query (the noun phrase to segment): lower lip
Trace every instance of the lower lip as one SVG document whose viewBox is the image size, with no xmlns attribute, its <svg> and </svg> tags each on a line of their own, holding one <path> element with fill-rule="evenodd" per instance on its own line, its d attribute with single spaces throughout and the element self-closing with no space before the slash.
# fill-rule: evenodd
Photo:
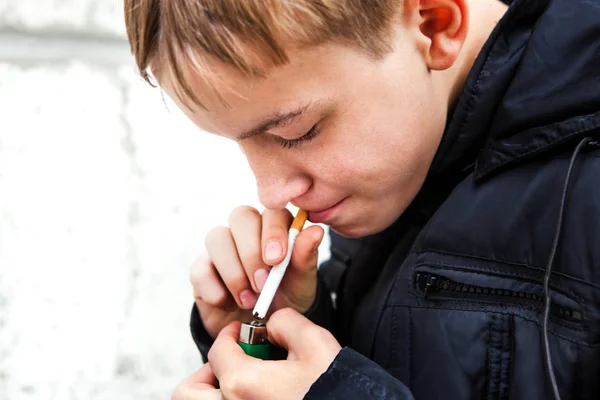
<svg viewBox="0 0 600 400">
<path fill-rule="evenodd" d="M 309 218 L 310 222 L 315 223 L 323 223 L 330 219 L 332 215 L 341 205 L 345 200 L 345 198 L 333 206 L 327 209 L 317 212 L 309 212 Z"/>
</svg>

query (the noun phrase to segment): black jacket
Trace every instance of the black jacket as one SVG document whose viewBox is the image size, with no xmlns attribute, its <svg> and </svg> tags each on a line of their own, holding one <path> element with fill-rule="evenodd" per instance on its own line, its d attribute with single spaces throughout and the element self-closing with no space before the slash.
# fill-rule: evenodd
<svg viewBox="0 0 600 400">
<path fill-rule="evenodd" d="M 344 347 L 327 371 L 312 386 L 306 398 L 393 399 L 552 399 L 550 372 L 545 368 L 544 335 L 546 331 L 552 368 L 562 399 L 600 399 L 600 147 L 596 141 L 600 134 L 600 0 L 515 0 L 480 52 L 449 119 L 447 129 L 422 190 L 403 215 L 383 233 L 352 241 L 331 233 L 332 258 L 320 267 L 318 299 L 306 316 L 332 331 Z M 191 324 L 193 337 L 205 357 L 210 341 L 194 309 Z M 544 280 L 548 276 L 551 301 L 546 325 Z"/>
</svg>

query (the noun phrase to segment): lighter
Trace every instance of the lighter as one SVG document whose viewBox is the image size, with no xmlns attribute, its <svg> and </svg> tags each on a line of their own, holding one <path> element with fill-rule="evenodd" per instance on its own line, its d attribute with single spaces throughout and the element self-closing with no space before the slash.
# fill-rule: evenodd
<svg viewBox="0 0 600 400">
<path fill-rule="evenodd" d="M 238 342 L 247 355 L 265 360 L 269 360 L 271 355 L 271 345 L 268 339 L 266 324 L 255 320 L 249 323 L 242 323 Z"/>
</svg>

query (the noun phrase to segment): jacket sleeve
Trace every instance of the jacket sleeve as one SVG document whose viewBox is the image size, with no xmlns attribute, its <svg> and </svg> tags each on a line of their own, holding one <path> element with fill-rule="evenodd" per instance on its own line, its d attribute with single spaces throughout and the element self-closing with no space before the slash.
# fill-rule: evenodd
<svg viewBox="0 0 600 400">
<path fill-rule="evenodd" d="M 359 353 L 345 346 L 338 354 L 325 373 L 313 384 L 304 398 L 309 399 L 343 399 L 347 400 L 360 399 L 414 400 L 413 396 L 407 387 L 377 364 Z"/>
<path fill-rule="evenodd" d="M 202 321 L 200 317 L 199 311 L 195 303 L 194 304 L 191 313 L 190 324 L 190 328 L 192 337 L 201 355 L 203 363 L 206 363 L 208 359 L 208 352 L 214 341 L 214 340 L 208 333 L 204 326 Z"/>
</svg>

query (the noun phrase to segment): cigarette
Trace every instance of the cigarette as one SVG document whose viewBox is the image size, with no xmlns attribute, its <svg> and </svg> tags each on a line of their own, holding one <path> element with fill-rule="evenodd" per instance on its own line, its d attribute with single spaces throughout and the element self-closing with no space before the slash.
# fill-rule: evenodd
<svg viewBox="0 0 600 400">
<path fill-rule="evenodd" d="M 306 221 L 308 216 L 308 212 L 300 208 L 297 214 L 293 221 L 289 230 L 287 252 L 283 261 L 271 269 L 262 291 L 253 310 L 253 315 L 256 319 L 261 320 L 265 318 L 278 288 L 290 262 L 295 241 Z"/>
</svg>

